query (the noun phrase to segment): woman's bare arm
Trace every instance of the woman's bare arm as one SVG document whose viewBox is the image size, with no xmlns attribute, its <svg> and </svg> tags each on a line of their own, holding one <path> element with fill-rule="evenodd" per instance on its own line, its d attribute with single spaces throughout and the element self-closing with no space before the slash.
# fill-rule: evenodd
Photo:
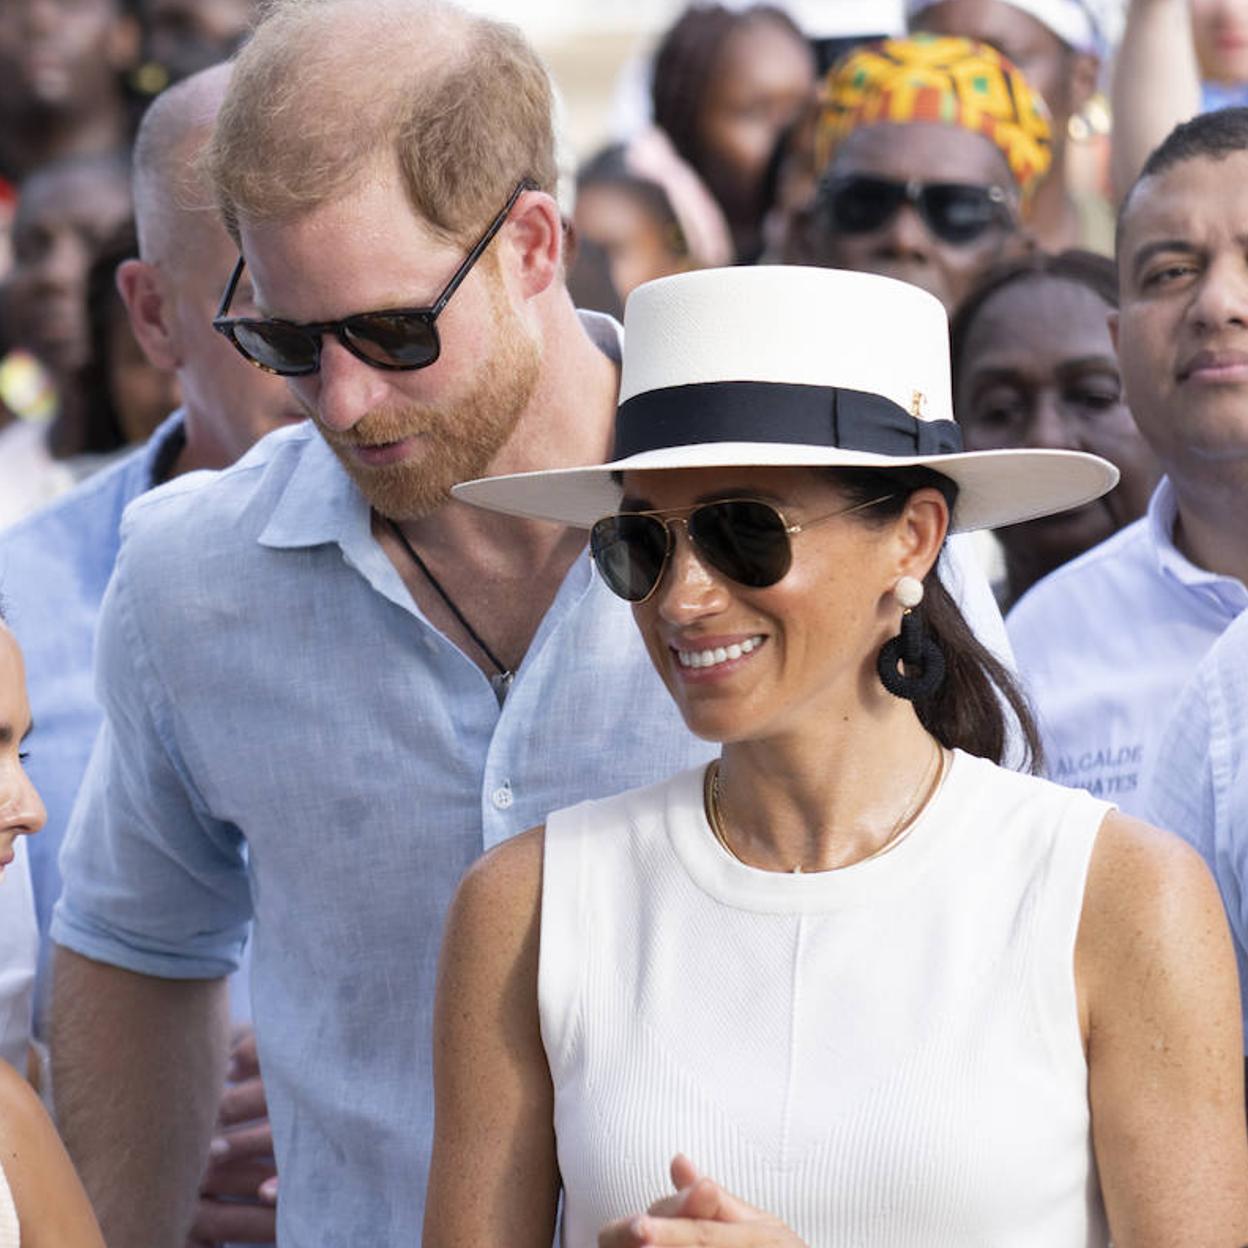
<svg viewBox="0 0 1248 1248">
<path fill-rule="evenodd" d="M 0 1159 L 13 1196 L 18 1216 L 23 1248 L 104 1248 L 104 1242 L 86 1195 L 54 1127 L 35 1093 L 13 1069 L 0 1061 Z"/>
<path fill-rule="evenodd" d="M 463 879 L 449 912 L 441 956 L 434 1031 L 435 1133 L 423 1239 L 424 1248 L 549 1248 L 553 1238 L 559 1189 L 553 1123 L 553 1090 L 539 1031 L 537 981 L 543 838 L 540 827 L 504 843 L 482 858 Z"/>
<path fill-rule="evenodd" d="M 1245 1121 L 1240 1003 L 1233 950 L 1218 892 L 1201 858 L 1183 842 L 1142 822 L 1112 813 L 1104 821 L 1092 859 L 1076 951 L 1076 968 L 1088 1048 L 1094 1149 L 1111 1230 L 1117 1248 L 1223 1248 L 1248 1242 L 1248 1131 Z"/>
</svg>

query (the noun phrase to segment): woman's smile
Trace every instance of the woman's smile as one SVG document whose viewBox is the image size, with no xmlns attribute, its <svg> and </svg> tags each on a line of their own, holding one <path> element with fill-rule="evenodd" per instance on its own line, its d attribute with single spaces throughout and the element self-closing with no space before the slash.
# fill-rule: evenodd
<svg viewBox="0 0 1248 1248">
<path fill-rule="evenodd" d="M 762 634 L 719 636 L 691 639 L 687 646 L 670 646 L 671 651 L 675 656 L 683 677 L 687 679 L 705 679 L 717 677 L 737 668 L 765 643 L 766 637 Z"/>
</svg>

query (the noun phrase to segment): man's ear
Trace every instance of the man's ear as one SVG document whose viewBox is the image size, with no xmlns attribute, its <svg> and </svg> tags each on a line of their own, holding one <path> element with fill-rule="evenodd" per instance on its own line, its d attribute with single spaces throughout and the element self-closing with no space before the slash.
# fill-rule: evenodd
<svg viewBox="0 0 1248 1248">
<path fill-rule="evenodd" d="M 516 272 L 520 282 L 520 293 L 527 298 L 540 294 L 552 284 L 560 271 L 564 239 L 563 221 L 554 197 L 542 191 L 523 192 L 510 215 L 505 230 L 517 261 Z"/>
<path fill-rule="evenodd" d="M 171 310 L 165 278 L 157 266 L 139 259 L 128 259 L 119 264 L 116 275 L 116 285 L 127 311 L 134 336 L 153 367 L 173 373 L 182 363 L 180 345 L 171 318 Z"/>
</svg>

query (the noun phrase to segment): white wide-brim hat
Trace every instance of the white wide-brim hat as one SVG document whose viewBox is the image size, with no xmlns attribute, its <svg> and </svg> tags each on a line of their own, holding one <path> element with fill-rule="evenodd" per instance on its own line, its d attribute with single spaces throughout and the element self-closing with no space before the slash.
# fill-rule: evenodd
<svg viewBox="0 0 1248 1248">
<path fill-rule="evenodd" d="M 615 459 L 605 464 L 482 478 L 453 487 L 457 499 L 491 510 L 585 528 L 617 509 L 623 492 L 618 474 L 629 471 L 756 466 L 895 468 L 926 466 L 943 473 L 960 487 L 950 530 L 994 528 L 1081 506 L 1115 486 L 1119 471 L 1107 461 L 1090 453 L 1050 450 L 961 451 L 960 431 L 952 419 L 948 323 L 943 304 L 917 287 L 876 275 L 820 268 L 761 266 L 701 270 L 649 282 L 635 289 L 626 305 L 623 364 L 616 427 Z"/>
</svg>

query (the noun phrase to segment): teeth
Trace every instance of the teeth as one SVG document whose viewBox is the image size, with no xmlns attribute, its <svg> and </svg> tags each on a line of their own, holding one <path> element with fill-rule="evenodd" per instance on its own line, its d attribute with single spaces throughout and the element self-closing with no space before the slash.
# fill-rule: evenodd
<svg viewBox="0 0 1248 1248">
<path fill-rule="evenodd" d="M 740 643 L 734 643 L 726 647 L 709 648 L 701 650 L 676 650 L 678 661 L 683 668 L 701 668 L 713 666 L 738 659 L 756 649 L 765 640 L 761 635 L 749 638 Z"/>
</svg>

